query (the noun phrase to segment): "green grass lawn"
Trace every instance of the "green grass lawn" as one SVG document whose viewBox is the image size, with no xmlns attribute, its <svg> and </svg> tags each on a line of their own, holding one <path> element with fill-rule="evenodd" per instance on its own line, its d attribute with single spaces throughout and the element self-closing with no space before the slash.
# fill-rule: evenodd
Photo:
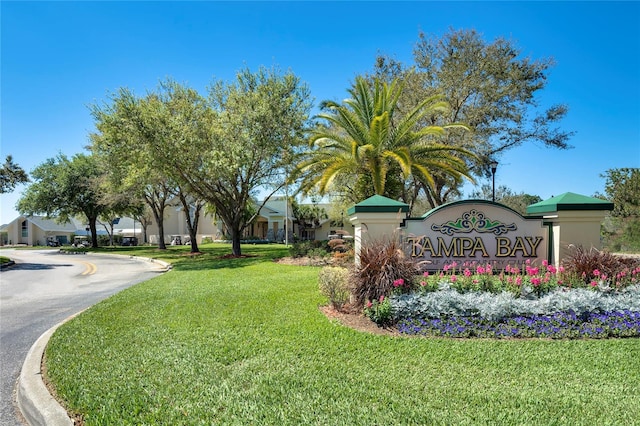
<svg viewBox="0 0 640 426">
<path fill-rule="evenodd" d="M 71 410 L 82 414 L 87 425 L 137 424 L 191 425 L 232 424 L 273 425 L 500 424 L 628 425 L 640 423 L 640 339 L 586 340 L 461 340 L 388 337 L 355 331 L 328 320 L 317 308 L 326 302 L 317 289 L 317 268 L 280 265 L 270 260 L 286 253 L 282 246 L 243 246 L 244 253 L 258 256 L 241 259 L 220 259 L 218 255 L 229 252 L 230 246 L 205 246 L 206 254 L 192 259 L 173 249 L 161 256 L 175 262 L 173 271 L 131 288 L 99 304 L 57 330 L 47 348 L 48 375 Z"/>
</svg>

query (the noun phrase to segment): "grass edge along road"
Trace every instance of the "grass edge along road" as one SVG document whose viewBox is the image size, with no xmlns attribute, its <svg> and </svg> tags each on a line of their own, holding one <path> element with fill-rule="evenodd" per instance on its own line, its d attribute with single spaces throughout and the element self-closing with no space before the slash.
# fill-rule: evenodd
<svg viewBox="0 0 640 426">
<path fill-rule="evenodd" d="M 317 307 L 327 302 L 317 291 L 317 268 L 280 265 L 270 260 L 287 253 L 282 246 L 246 246 L 242 251 L 255 256 L 242 259 L 219 258 L 229 247 L 205 246 L 205 255 L 191 258 L 174 250 L 166 253 L 175 262 L 173 271 L 126 290 L 93 307 L 55 332 L 46 352 L 47 373 L 61 397 L 72 411 L 82 414 L 86 425 L 107 424 L 541 424 L 639 424 L 640 420 L 640 339 L 582 340 L 469 340 L 387 337 L 358 332 L 327 320 Z"/>
</svg>

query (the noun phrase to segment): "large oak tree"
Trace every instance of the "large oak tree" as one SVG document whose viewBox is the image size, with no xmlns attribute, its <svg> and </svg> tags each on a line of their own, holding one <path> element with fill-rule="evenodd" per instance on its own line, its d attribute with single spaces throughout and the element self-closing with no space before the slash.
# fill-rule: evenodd
<svg viewBox="0 0 640 426">
<path fill-rule="evenodd" d="M 86 220 L 91 232 L 93 248 L 98 246 L 97 240 L 96 223 L 99 216 L 110 209 L 109 205 L 104 203 L 100 188 L 100 183 L 103 172 L 96 157 L 90 155 L 78 154 L 70 158 L 60 153 L 56 158 L 52 158 L 37 166 L 31 173 L 34 182 L 27 189 L 17 203 L 17 210 L 24 215 L 45 214 L 62 222 L 68 222 L 73 216 L 82 215 Z"/>
<path fill-rule="evenodd" d="M 549 72 L 554 63 L 551 58 L 535 59 L 525 56 L 512 40 L 500 38 L 487 42 L 474 30 L 452 30 L 440 37 L 431 36 L 421 32 L 414 50 L 414 64 L 403 64 L 388 56 L 378 56 L 373 76 L 389 81 L 400 79 L 406 87 L 399 105 L 405 110 L 409 110 L 430 96 L 441 94 L 451 107 L 447 115 L 424 117 L 423 126 L 452 122 L 463 122 L 470 128 L 471 132 L 449 131 L 442 142 L 472 151 L 478 157 L 468 164 L 476 176 L 489 176 L 489 163 L 506 151 L 526 143 L 536 143 L 559 149 L 570 148 L 568 142 L 573 133 L 558 126 L 569 110 L 565 104 L 555 104 L 542 108 L 540 104 L 540 93 L 546 86 Z M 462 182 L 444 174 L 435 174 L 433 187 L 424 186 L 431 208 L 451 200 L 449 197 L 459 195 Z"/>
<path fill-rule="evenodd" d="M 6 193 L 10 192 L 19 184 L 28 182 L 29 180 L 27 173 L 18 165 L 13 160 L 12 155 L 7 155 L 4 163 L 0 169 L 0 193 Z"/>
<path fill-rule="evenodd" d="M 224 224 L 232 239 L 232 255 L 241 256 L 240 243 L 242 232 L 256 218 L 261 206 L 249 218 L 245 212 L 260 189 L 269 188 L 265 201 L 285 184 L 285 171 L 302 141 L 310 107 L 309 89 L 291 71 L 281 75 L 277 70 L 260 69 L 254 73 L 247 69 L 241 70 L 233 82 L 216 81 L 210 88 L 206 103 L 191 99 L 189 93 L 179 86 L 168 87 L 162 99 L 166 105 L 172 105 L 171 111 L 181 111 L 170 115 L 169 126 L 175 134 L 169 141 L 178 144 L 172 152 L 178 153 L 170 157 L 178 181 L 186 184 L 190 191 L 210 204 Z"/>
<path fill-rule="evenodd" d="M 118 152 L 112 157 L 123 161 L 127 158 L 134 158 L 138 168 L 171 181 L 182 190 L 187 198 L 209 204 L 224 224 L 231 237 L 233 255 L 241 255 L 240 243 L 242 232 L 257 216 L 259 207 L 252 216 L 247 216 L 248 207 L 260 189 L 271 189 L 264 201 L 284 184 L 286 167 L 302 142 L 310 107 L 309 90 L 294 74 L 261 68 L 254 73 L 247 69 L 241 70 L 233 82 L 214 81 L 209 89 L 208 97 L 203 97 L 195 90 L 172 80 L 166 80 L 154 91 L 139 99 L 129 91 L 122 89 L 108 108 L 98 108 L 96 116 L 99 120 L 101 134 L 94 136 L 94 148 L 105 153 Z M 120 180 L 127 180 L 126 175 L 121 175 Z"/>
</svg>

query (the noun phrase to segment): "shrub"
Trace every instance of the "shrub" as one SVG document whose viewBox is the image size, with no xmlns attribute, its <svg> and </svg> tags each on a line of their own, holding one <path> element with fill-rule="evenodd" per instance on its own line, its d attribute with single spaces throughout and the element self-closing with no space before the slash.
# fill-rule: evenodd
<svg viewBox="0 0 640 426">
<path fill-rule="evenodd" d="M 563 260 L 563 265 L 568 273 L 572 276 L 571 281 L 580 283 L 586 286 L 603 283 L 607 283 L 614 288 L 621 288 L 637 282 L 640 277 L 640 260 L 636 259 L 617 256 L 605 251 L 601 251 L 594 248 L 585 249 L 581 246 L 576 246 L 573 250 L 569 257 Z"/>
<path fill-rule="evenodd" d="M 415 293 L 391 296 L 390 300 L 394 315 L 394 321 L 406 319 L 428 319 L 448 317 L 470 317 L 474 316 L 494 321 L 516 316 L 549 315 L 562 312 L 572 312 L 580 316 L 588 313 L 629 311 L 640 312 L 640 285 L 630 286 L 618 292 L 596 291 L 585 289 L 557 289 L 539 298 L 517 298 L 507 292 L 496 294 L 484 292 L 473 292 L 461 293 L 449 288 L 446 283 L 442 283 L 441 289 L 435 292 L 420 294 Z"/>
<path fill-rule="evenodd" d="M 367 300 L 363 310 L 364 314 L 379 326 L 390 326 L 393 322 L 393 310 L 389 299 L 381 295 L 379 299 L 371 301 Z"/>
<path fill-rule="evenodd" d="M 353 249 L 353 245 L 352 240 L 349 240 L 341 238 L 333 238 L 328 241 L 327 244 L 331 251 L 336 252 L 347 252 Z"/>
<path fill-rule="evenodd" d="M 307 254 L 308 257 L 316 257 L 321 258 L 328 257 L 330 254 L 323 248 L 315 248 L 308 251 Z"/>
<path fill-rule="evenodd" d="M 349 299 L 350 294 L 349 287 L 349 271 L 345 268 L 328 266 L 321 268 L 318 279 L 320 292 L 328 298 L 330 303 L 335 309 L 340 310 Z"/>
<path fill-rule="evenodd" d="M 411 259 L 406 257 L 399 242 L 394 240 L 379 240 L 366 243 L 361 247 L 359 263 L 355 268 L 353 275 L 353 289 L 354 303 L 357 308 L 363 307 L 365 302 L 378 300 L 391 294 L 394 289 L 394 282 L 400 279 L 404 280 L 403 289 L 411 290 L 414 279 L 419 271 L 419 266 Z"/>
<path fill-rule="evenodd" d="M 346 252 L 333 252 L 332 255 L 334 265 L 339 265 L 344 267 L 348 267 L 353 265 L 354 259 L 354 250 L 350 250 Z"/>
<path fill-rule="evenodd" d="M 318 256 L 322 257 L 326 255 L 326 250 L 322 241 L 309 240 L 307 241 L 299 241 L 294 243 L 289 249 L 290 255 L 293 257 Z"/>
</svg>

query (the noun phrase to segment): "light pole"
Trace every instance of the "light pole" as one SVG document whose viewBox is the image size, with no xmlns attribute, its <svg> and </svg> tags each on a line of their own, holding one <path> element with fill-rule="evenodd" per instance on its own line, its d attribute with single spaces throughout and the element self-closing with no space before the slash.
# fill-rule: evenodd
<svg viewBox="0 0 640 426">
<path fill-rule="evenodd" d="M 494 160 L 492 160 L 489 164 L 491 170 L 492 176 L 492 202 L 495 202 L 495 176 L 498 164 L 498 162 Z"/>
<path fill-rule="evenodd" d="M 288 236 L 288 222 L 289 218 L 288 207 L 288 184 L 285 180 L 285 221 L 284 225 L 285 235 L 285 247 L 288 247 L 288 241 L 289 243 Z"/>
</svg>

